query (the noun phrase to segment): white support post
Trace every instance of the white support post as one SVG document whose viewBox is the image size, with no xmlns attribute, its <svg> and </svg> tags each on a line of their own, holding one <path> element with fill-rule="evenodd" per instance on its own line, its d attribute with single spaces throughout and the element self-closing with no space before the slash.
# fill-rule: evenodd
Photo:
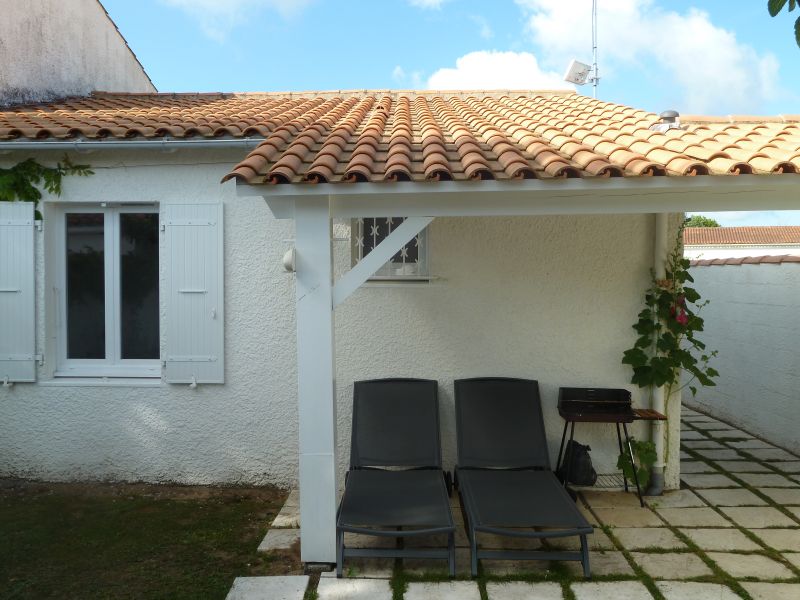
<svg viewBox="0 0 800 600">
<path fill-rule="evenodd" d="M 301 540 L 301 560 L 306 563 L 336 563 L 335 529 L 337 498 L 336 419 L 332 250 L 332 227 L 328 197 L 321 196 L 299 203 L 295 209 L 296 229 L 296 301 L 298 370 L 299 461 Z"/>
<path fill-rule="evenodd" d="M 662 495 L 664 488 L 665 455 L 665 421 L 652 421 L 652 439 L 655 443 L 656 455 L 656 460 L 652 468 L 650 488 L 647 492 L 651 495 Z M 668 213 L 656 213 L 655 218 L 654 251 L 654 262 L 653 266 L 656 279 L 664 279 L 666 275 L 666 262 L 668 250 L 667 236 L 668 232 Z M 665 387 L 658 387 L 653 390 L 652 409 L 665 415 Z"/>
<path fill-rule="evenodd" d="M 368 254 L 338 280 L 334 286 L 333 293 L 334 306 L 337 306 L 348 297 L 383 265 L 421 231 L 433 221 L 433 217 L 409 217 L 395 229 Z"/>
</svg>

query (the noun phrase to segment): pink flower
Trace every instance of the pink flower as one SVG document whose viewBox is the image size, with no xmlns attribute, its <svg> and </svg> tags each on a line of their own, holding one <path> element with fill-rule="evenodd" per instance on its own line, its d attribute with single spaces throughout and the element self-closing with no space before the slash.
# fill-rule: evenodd
<svg viewBox="0 0 800 600">
<path fill-rule="evenodd" d="M 688 316 L 686 312 L 682 310 L 681 311 L 678 315 L 677 314 L 676 320 L 680 325 L 686 326 L 688 323 Z"/>
</svg>

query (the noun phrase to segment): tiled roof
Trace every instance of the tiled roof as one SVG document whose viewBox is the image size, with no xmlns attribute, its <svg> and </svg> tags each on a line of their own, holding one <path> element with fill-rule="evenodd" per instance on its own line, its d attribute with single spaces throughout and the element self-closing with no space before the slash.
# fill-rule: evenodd
<svg viewBox="0 0 800 600">
<path fill-rule="evenodd" d="M 325 92 L 250 94 L 96 94 L 88 98 L 69 99 L 56 104 L 12 107 L 0 113 L 0 140 L 27 139 L 113 138 L 260 137 L 265 138 L 227 177 L 250 183 L 357 182 L 541 178 L 574 177 L 719 175 L 745 173 L 795 173 L 800 171 L 800 115 L 765 118 L 696 118 L 681 129 L 650 130 L 658 121 L 656 114 L 567 92 L 468 92 L 339 91 Z"/>
<path fill-rule="evenodd" d="M 778 256 L 767 256 L 749 257 L 727 258 L 708 259 L 696 260 L 691 261 L 691 266 L 723 266 L 749 264 L 772 264 L 795 263 L 800 263 L 800 255 L 782 255 Z"/>
<path fill-rule="evenodd" d="M 800 226 L 751 226 L 749 227 L 689 227 L 684 230 L 684 245 L 767 245 L 800 244 Z"/>
</svg>

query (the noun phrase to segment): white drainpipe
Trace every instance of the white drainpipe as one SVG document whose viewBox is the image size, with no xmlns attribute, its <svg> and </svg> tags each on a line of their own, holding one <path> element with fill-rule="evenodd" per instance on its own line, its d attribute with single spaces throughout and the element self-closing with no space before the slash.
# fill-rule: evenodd
<svg viewBox="0 0 800 600">
<path fill-rule="evenodd" d="M 650 484 L 647 494 L 657 496 L 662 494 L 664 490 L 665 450 L 665 421 L 652 421 L 652 439 L 655 444 L 657 458 L 652 468 Z M 656 279 L 664 279 L 666 275 L 666 261 L 668 250 L 667 236 L 668 232 L 668 213 L 655 213 L 654 271 Z M 653 389 L 652 409 L 665 415 L 665 390 L 663 386 Z"/>
</svg>

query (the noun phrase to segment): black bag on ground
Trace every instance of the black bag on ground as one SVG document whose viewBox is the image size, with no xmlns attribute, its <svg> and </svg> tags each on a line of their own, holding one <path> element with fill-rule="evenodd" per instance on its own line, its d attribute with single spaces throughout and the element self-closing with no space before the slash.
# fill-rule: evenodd
<svg viewBox="0 0 800 600">
<path fill-rule="evenodd" d="M 569 473 L 569 483 L 581 486 L 590 486 L 594 485 L 597 479 L 597 473 L 593 467 L 589 451 L 592 449 L 587 445 L 583 445 L 573 440 L 569 440 L 566 447 L 563 461 L 557 472 L 557 476 L 563 483 Z"/>
</svg>

